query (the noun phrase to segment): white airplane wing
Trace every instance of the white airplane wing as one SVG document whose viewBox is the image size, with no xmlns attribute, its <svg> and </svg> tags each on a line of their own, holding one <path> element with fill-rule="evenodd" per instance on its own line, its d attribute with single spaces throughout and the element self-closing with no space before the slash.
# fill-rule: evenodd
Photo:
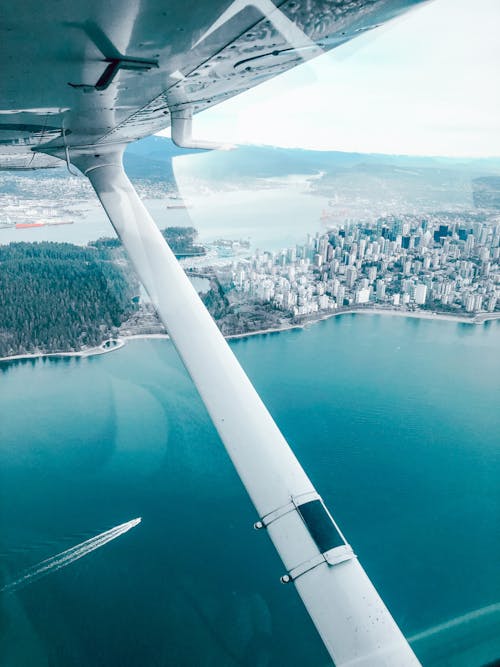
<svg viewBox="0 0 500 667">
<path fill-rule="evenodd" d="M 2 65 L 2 84 L 0 92 L 0 168 L 40 168 L 58 164 L 39 152 L 61 157 L 68 148 L 129 142 L 154 133 L 185 117 L 212 106 L 341 44 L 406 10 L 422 0 L 289 0 L 275 4 L 270 0 L 202 0 L 190 4 L 180 0 L 114 0 L 102 1 L 48 0 L 41 5 L 37 0 L 22 0 L 14 3 L 3 3 L 0 54 Z"/>
<path fill-rule="evenodd" d="M 127 143 L 172 125 L 172 136 L 180 146 L 201 145 L 190 136 L 192 115 L 344 42 L 417 3 L 410 0 L 287 0 L 276 6 L 271 0 L 204 0 L 191 4 L 174 0 L 45 1 L 23 0 L 4 4 L 1 50 L 2 88 L 0 95 L 0 166 L 7 168 L 53 167 L 61 158 L 78 167 L 90 180 L 186 366 L 257 511 L 256 527 L 266 530 L 284 563 L 283 582 L 294 584 L 337 667 L 411 667 L 419 663 L 340 530 L 216 326 L 123 171 L 122 154 Z"/>
</svg>

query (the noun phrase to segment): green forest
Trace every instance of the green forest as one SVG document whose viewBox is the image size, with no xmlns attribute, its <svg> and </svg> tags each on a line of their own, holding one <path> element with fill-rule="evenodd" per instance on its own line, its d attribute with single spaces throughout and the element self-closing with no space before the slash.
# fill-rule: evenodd
<svg viewBox="0 0 500 667">
<path fill-rule="evenodd" d="M 0 357 L 42 351 L 71 351 L 99 344 L 137 308 L 134 298 L 135 283 L 114 259 L 114 253 L 120 252 L 103 244 L 94 246 L 81 247 L 66 243 L 23 243 L 0 246 Z"/>
<path fill-rule="evenodd" d="M 207 253 L 203 246 L 195 244 L 196 238 L 198 234 L 197 230 L 193 227 L 168 227 L 161 231 L 164 237 L 172 250 L 177 257 L 184 257 L 196 255 L 203 255 Z"/>
<path fill-rule="evenodd" d="M 194 227 L 168 227 L 160 231 L 166 240 L 174 254 L 179 258 L 206 254 L 206 249 L 201 245 L 196 245 L 196 240 L 198 233 Z M 121 247 L 121 241 L 117 238 L 101 238 L 90 244 L 97 249 L 105 249 L 109 250 Z"/>
</svg>

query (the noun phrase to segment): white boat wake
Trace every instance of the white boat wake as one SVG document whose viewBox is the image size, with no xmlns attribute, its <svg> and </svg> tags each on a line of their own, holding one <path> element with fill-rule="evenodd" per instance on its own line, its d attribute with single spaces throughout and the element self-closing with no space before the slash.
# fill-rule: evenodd
<svg viewBox="0 0 500 667">
<path fill-rule="evenodd" d="M 414 635 L 408 639 L 423 665 L 466 667 L 484 665 L 500 665 L 498 658 L 500 654 L 500 603 L 494 603 L 449 620 Z"/>
<path fill-rule="evenodd" d="M 448 621 L 432 627 L 408 638 L 409 643 L 414 643 L 454 629 L 472 622 L 487 617 L 497 617 L 500 613 L 500 603 L 496 603 L 470 612 L 461 616 L 452 619 Z"/>
<path fill-rule="evenodd" d="M 0 592 L 11 592 L 21 587 L 28 585 L 52 572 L 59 570 L 67 566 L 127 532 L 141 522 L 141 518 L 139 517 L 110 529 L 60 553 L 48 558 L 26 570 L 16 579 L 0 588 Z"/>
</svg>

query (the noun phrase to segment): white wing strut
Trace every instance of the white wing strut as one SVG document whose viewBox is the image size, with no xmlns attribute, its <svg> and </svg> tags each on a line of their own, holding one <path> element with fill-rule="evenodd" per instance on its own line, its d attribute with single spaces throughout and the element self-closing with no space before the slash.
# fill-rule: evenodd
<svg viewBox="0 0 500 667">
<path fill-rule="evenodd" d="M 419 662 L 355 556 L 246 375 L 123 171 L 121 147 L 110 153 L 99 155 L 72 155 L 72 162 L 88 176 L 111 222 L 122 241 L 143 284 L 150 296 L 202 398 L 225 447 L 260 517 L 255 527 L 266 529 L 284 564 L 287 573 L 281 580 L 293 582 L 336 666 L 377 667 L 416 667 Z"/>
</svg>

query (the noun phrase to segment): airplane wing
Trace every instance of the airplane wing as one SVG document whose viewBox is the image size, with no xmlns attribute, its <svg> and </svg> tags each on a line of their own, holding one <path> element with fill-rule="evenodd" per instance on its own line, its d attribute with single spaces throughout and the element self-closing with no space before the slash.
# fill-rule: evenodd
<svg viewBox="0 0 500 667">
<path fill-rule="evenodd" d="M 53 156 L 62 157 L 79 147 L 126 143 L 154 133 L 171 125 L 179 143 L 187 143 L 186 126 L 192 115 L 204 110 L 341 44 L 405 11 L 423 0 L 288 0 L 275 4 L 270 0 L 205 0 L 191 4 L 180 0 L 161 2 L 157 0 L 63 1 L 49 0 L 41 7 L 37 0 L 23 0 L 17 3 L 3 3 L 0 54 L 2 65 L 2 85 L 0 95 L 0 168 L 34 169 L 58 165 Z"/>
<path fill-rule="evenodd" d="M 271 0 L 206 0 L 194 3 L 162 0 L 56 1 L 23 0 L 3 6 L 1 52 L 3 81 L 0 96 L 0 166 L 12 168 L 50 167 L 63 158 L 89 178 L 204 402 L 212 420 L 257 511 L 256 527 L 268 533 L 284 564 L 283 583 L 293 583 L 337 667 L 416 667 L 419 663 L 349 545 L 186 276 L 124 172 L 122 160 L 125 144 L 171 125 L 173 140 L 183 146 L 205 145 L 191 138 L 192 115 L 339 45 L 417 3 L 412 0 L 287 0 L 276 6 Z"/>
</svg>

